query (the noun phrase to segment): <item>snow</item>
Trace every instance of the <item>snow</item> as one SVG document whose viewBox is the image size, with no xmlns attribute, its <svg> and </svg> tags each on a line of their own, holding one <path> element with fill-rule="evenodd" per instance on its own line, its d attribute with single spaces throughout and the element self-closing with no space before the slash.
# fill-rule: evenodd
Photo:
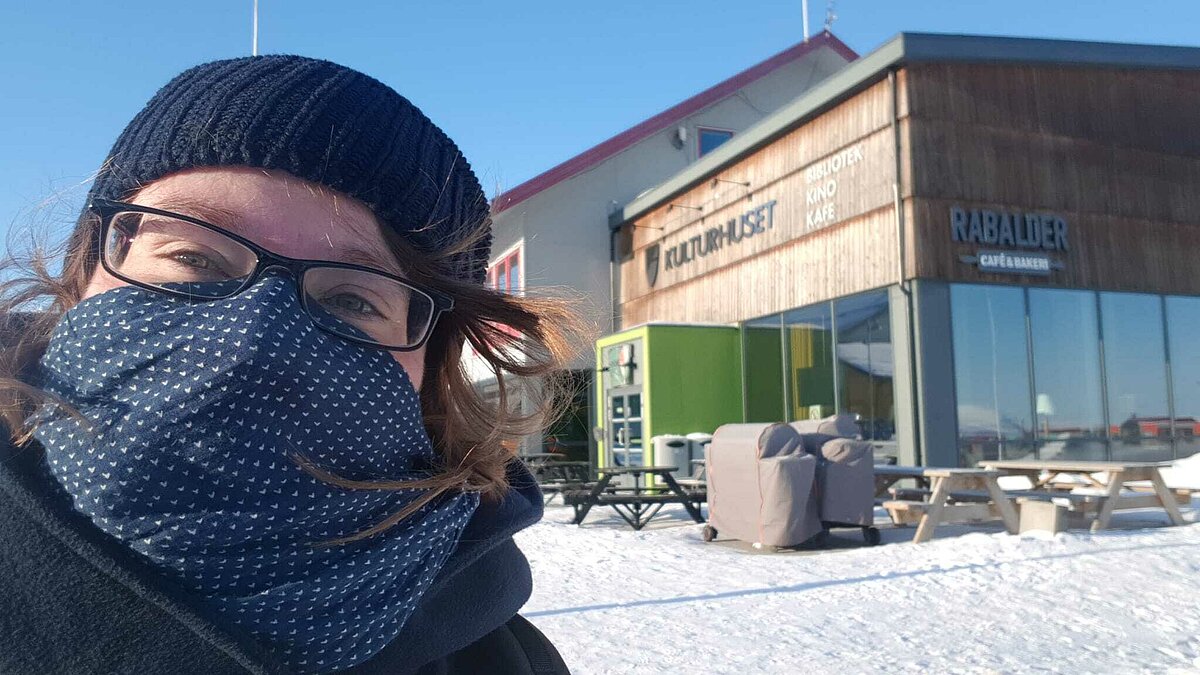
<svg viewBox="0 0 1200 675">
<path fill-rule="evenodd" d="M 1196 508 L 1184 511 L 1188 525 L 1170 528 L 1162 510 L 1118 511 L 1113 529 L 1095 535 L 1081 529 L 1061 534 L 1006 535 L 996 526 L 941 526 L 933 542 L 911 545 L 912 528 L 884 528 L 882 547 L 865 548 L 857 531 L 834 530 L 840 547 L 823 551 L 758 551 L 739 541 L 702 542 L 700 529 L 679 510 L 666 512 L 641 532 L 634 532 L 609 509 L 594 509 L 583 526 L 570 525 L 571 509 L 550 506 L 544 521 L 517 535 L 534 571 L 534 593 L 522 612 L 553 641 L 574 673 L 713 673 L 1036 672 L 1200 672 L 1200 534 Z M 1180 461 L 1169 473 L 1171 484 L 1200 488 L 1200 458 Z"/>
</svg>

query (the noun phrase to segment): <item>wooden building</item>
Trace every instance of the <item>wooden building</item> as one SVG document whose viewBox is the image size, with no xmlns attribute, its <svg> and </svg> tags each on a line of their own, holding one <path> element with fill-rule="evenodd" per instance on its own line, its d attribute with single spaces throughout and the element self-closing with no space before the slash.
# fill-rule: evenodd
<svg viewBox="0 0 1200 675">
<path fill-rule="evenodd" d="M 1200 280 L 1200 161 L 1200 49 L 1173 47 L 903 33 L 617 212 L 611 220 L 617 290 L 613 310 L 623 328 L 657 322 L 736 325 L 742 330 L 739 351 L 743 421 L 798 419 L 840 411 L 857 415 L 863 436 L 905 462 L 952 465 L 1003 456 L 1160 459 L 1195 453 L 1200 402 Z M 596 425 L 608 426 L 602 404 Z"/>
</svg>

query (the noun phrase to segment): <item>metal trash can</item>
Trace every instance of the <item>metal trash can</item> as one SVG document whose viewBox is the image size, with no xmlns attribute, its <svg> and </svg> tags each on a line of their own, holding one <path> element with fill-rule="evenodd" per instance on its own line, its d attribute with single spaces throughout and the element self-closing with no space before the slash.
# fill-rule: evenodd
<svg viewBox="0 0 1200 675">
<path fill-rule="evenodd" d="M 654 465 L 659 466 L 678 466 L 678 471 L 671 472 L 673 477 L 680 478 L 687 476 L 690 472 L 691 444 L 688 438 L 683 435 L 658 435 L 651 439 L 654 455 Z"/>
</svg>

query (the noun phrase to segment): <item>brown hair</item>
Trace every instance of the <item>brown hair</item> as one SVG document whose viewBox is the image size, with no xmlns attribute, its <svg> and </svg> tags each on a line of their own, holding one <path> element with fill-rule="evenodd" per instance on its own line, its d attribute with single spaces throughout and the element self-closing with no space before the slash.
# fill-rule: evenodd
<svg viewBox="0 0 1200 675">
<path fill-rule="evenodd" d="M 452 295 L 456 309 L 442 316 L 427 344 L 424 379 L 420 391 L 425 426 L 442 462 L 433 476 L 419 480 L 351 480 L 337 475 L 298 455 L 292 458 L 308 473 L 335 486 L 355 490 L 421 490 L 420 495 L 400 511 L 351 536 L 323 543 L 333 545 L 369 537 L 388 529 L 439 496 L 452 491 L 479 492 L 484 500 L 498 500 L 509 489 L 505 470 L 520 440 L 543 429 L 564 397 L 555 374 L 566 367 L 590 335 L 566 299 L 508 294 L 456 279 L 443 272 L 442 262 L 481 243 L 491 224 L 485 221 L 465 240 L 432 254 L 421 254 L 388 227 L 381 228 L 386 241 L 414 281 Z M 34 430 L 27 421 L 36 408 L 52 397 L 23 380 L 45 350 L 54 327 L 64 312 L 80 301 L 98 261 L 98 218 L 87 212 L 80 218 L 65 254 L 49 252 L 38 237 L 24 255 L 8 254 L 0 264 L 0 330 L 6 339 L 0 358 L 0 418 L 16 446 L 27 444 Z M 473 386 L 461 360 L 467 344 L 486 362 L 496 377 L 498 401 L 491 403 Z M 50 264 L 62 256 L 63 270 L 55 276 Z M 514 401 L 533 402 L 532 410 L 520 410 Z"/>
</svg>

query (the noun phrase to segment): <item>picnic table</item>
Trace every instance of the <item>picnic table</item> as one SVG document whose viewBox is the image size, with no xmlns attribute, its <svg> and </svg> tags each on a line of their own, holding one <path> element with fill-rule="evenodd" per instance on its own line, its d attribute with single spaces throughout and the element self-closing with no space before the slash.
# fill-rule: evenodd
<svg viewBox="0 0 1200 675">
<path fill-rule="evenodd" d="M 910 498 L 886 500 L 882 504 L 896 524 L 918 524 L 913 543 L 920 543 L 930 540 L 939 524 L 955 522 L 970 522 L 1000 518 L 1010 533 L 1016 534 L 1019 526 L 1017 514 L 1012 501 L 999 486 L 997 479 L 1002 473 L 996 470 L 963 468 L 907 467 L 883 465 L 875 467 L 878 487 L 881 477 L 893 484 L 903 478 L 911 478 L 930 488 L 907 491 Z"/>
<path fill-rule="evenodd" d="M 532 470 L 537 469 L 563 457 L 563 455 L 556 453 L 529 453 L 517 455 L 522 461 Z"/>
<path fill-rule="evenodd" d="M 589 462 L 583 461 L 574 461 L 559 460 L 549 461 L 542 465 L 530 468 L 543 494 L 546 506 L 557 496 L 568 490 L 589 489 L 593 484 L 591 466 Z"/>
<path fill-rule="evenodd" d="M 1086 514 L 1089 508 L 1097 508 L 1098 512 L 1091 525 L 1091 531 L 1108 528 L 1114 510 L 1160 507 L 1164 509 L 1173 525 L 1180 525 L 1184 523 L 1176 498 L 1167 488 L 1159 470 L 1170 462 L 1070 461 L 1044 460 L 988 460 L 979 463 L 985 468 L 1027 477 L 1034 486 L 1030 496 L 1040 493 L 1048 497 L 1084 497 L 1073 502 Z M 1097 495 L 1073 495 L 1072 490 L 1080 487 L 1091 487 L 1103 491 Z M 1149 482 L 1149 490 L 1133 483 Z"/>
<path fill-rule="evenodd" d="M 679 469 L 674 466 L 623 466 L 599 468 L 602 477 L 588 490 L 563 490 L 563 502 L 575 509 L 574 523 L 578 525 L 582 523 L 593 506 L 609 505 L 635 530 L 639 530 L 655 516 L 664 504 L 675 503 L 683 505 L 695 522 L 700 523 L 706 522 L 699 507 L 706 499 L 705 491 L 698 489 L 690 491 L 684 489 L 671 474 Z M 632 486 L 615 486 L 611 483 L 616 476 L 628 475 L 632 477 Z M 656 476 L 664 485 L 653 485 Z"/>
<path fill-rule="evenodd" d="M 925 475 L 925 467 L 905 466 L 899 466 L 888 464 L 874 464 L 875 484 L 875 496 L 877 500 L 888 496 L 888 490 L 900 480 L 911 479 L 915 481 L 920 488 L 929 489 L 930 478 Z"/>
</svg>

